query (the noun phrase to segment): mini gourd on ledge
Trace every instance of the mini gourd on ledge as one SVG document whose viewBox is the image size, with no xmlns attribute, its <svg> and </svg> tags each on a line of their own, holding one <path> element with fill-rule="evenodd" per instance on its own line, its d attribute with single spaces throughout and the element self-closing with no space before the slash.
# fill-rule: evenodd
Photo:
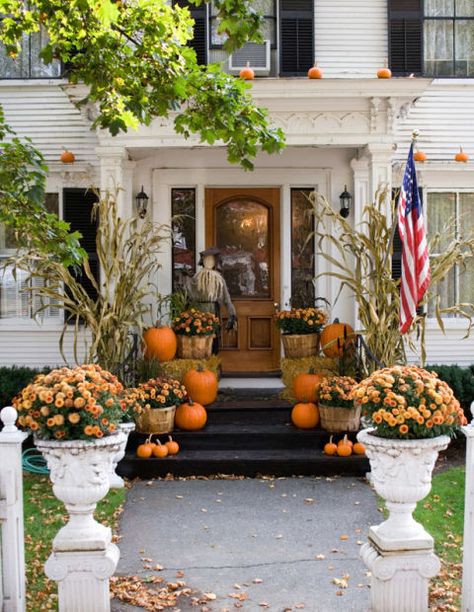
<svg viewBox="0 0 474 612">
<path fill-rule="evenodd" d="M 389 79 L 392 77 L 392 73 L 390 69 L 388 67 L 388 63 L 386 59 L 384 62 L 384 67 L 378 70 L 377 73 L 377 78 L 382 79 Z"/>
<path fill-rule="evenodd" d="M 255 79 L 255 75 L 254 71 L 250 66 L 250 62 L 247 62 L 245 67 L 241 69 L 239 74 L 240 78 L 244 79 L 245 80 L 253 80 Z"/>
<path fill-rule="evenodd" d="M 64 164 L 71 164 L 75 162 L 75 155 L 70 151 L 65 149 L 61 154 L 60 159 L 60 161 Z"/>
<path fill-rule="evenodd" d="M 322 79 L 323 77 L 323 72 L 319 66 L 319 62 L 317 62 L 309 69 L 307 74 L 309 79 Z"/>
<path fill-rule="evenodd" d="M 426 153 L 424 151 L 420 150 L 417 149 L 414 154 L 413 157 L 416 162 L 420 162 L 422 163 L 426 161 L 427 157 Z"/>
<path fill-rule="evenodd" d="M 454 158 L 456 162 L 466 163 L 469 159 L 469 155 L 465 152 L 463 150 L 462 146 L 460 146 L 460 151 L 455 154 Z"/>
</svg>

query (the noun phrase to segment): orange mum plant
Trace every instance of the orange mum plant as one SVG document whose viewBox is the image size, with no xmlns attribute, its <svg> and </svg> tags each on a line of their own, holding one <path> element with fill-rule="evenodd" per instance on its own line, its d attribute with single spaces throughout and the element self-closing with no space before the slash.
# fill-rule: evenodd
<svg viewBox="0 0 474 612">
<path fill-rule="evenodd" d="M 284 334 L 300 334 L 319 333 L 328 320 L 328 315 L 322 308 L 307 307 L 309 308 L 293 308 L 290 310 L 285 310 L 281 311 L 276 314 L 276 324 Z"/>
<path fill-rule="evenodd" d="M 207 336 L 217 334 L 220 327 L 220 323 L 218 317 L 209 312 L 202 312 L 193 308 L 183 312 L 173 320 L 173 329 L 177 335 L 196 336 Z"/>
<path fill-rule="evenodd" d="M 126 390 L 126 402 L 136 413 L 140 413 L 145 409 L 166 408 L 172 406 L 177 406 L 186 401 L 187 397 L 186 388 L 179 381 L 172 378 L 159 378 L 151 379 L 135 388 Z"/>
<path fill-rule="evenodd" d="M 115 433 L 127 410 L 123 397 L 123 386 L 116 377 L 96 364 L 87 364 L 72 369 L 65 367 L 53 370 L 47 374 L 39 374 L 30 385 L 24 388 L 14 400 L 13 404 L 19 414 L 18 422 L 21 427 L 44 439 L 70 440 L 75 439 L 95 439 Z"/>
<path fill-rule="evenodd" d="M 328 406 L 348 408 L 349 409 L 353 407 L 353 391 L 357 383 L 352 377 L 346 376 L 336 376 L 323 379 L 319 389 L 319 400 L 321 404 Z"/>
<path fill-rule="evenodd" d="M 451 388 L 438 378 L 437 374 L 415 366 L 395 366 L 377 371 L 357 385 L 353 392 L 355 401 L 360 402 L 362 406 L 362 413 L 370 420 L 376 431 L 376 435 L 386 438 L 413 439 L 432 438 L 443 434 L 453 436 L 460 425 L 467 423 L 462 409 Z"/>
</svg>

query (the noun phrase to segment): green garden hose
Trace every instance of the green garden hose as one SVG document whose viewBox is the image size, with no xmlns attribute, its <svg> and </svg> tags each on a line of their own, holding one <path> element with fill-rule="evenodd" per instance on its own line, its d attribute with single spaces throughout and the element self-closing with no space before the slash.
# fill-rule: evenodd
<svg viewBox="0 0 474 612">
<path fill-rule="evenodd" d="M 46 462 L 42 454 L 35 448 L 30 448 L 23 451 L 22 456 L 22 464 L 23 470 L 31 473 L 45 475 L 49 474 L 49 470 L 47 466 Z"/>
</svg>

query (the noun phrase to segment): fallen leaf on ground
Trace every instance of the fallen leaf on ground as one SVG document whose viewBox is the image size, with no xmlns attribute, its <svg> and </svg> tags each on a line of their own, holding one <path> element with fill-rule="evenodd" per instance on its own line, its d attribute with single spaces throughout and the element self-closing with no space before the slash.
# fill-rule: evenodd
<svg viewBox="0 0 474 612">
<path fill-rule="evenodd" d="M 315 556 L 315 559 L 319 560 L 323 560 L 327 557 L 323 554 L 319 554 Z"/>
<path fill-rule="evenodd" d="M 217 595 L 214 593 L 210 592 L 208 593 L 203 593 L 204 598 L 205 598 L 210 601 L 216 600 L 217 599 Z"/>
<path fill-rule="evenodd" d="M 349 575 L 345 575 L 341 578 L 333 578 L 332 582 L 337 586 L 343 588 L 347 588 L 349 583 Z"/>
<path fill-rule="evenodd" d="M 345 534 L 341 535 L 340 534 L 340 539 L 341 541 L 345 541 L 349 539 L 349 536 Z"/>
<path fill-rule="evenodd" d="M 312 504 L 316 501 L 312 498 L 305 498 L 304 501 L 305 504 Z"/>
<path fill-rule="evenodd" d="M 263 580 L 259 578 L 254 578 L 252 582 L 255 584 L 259 584 L 263 582 Z"/>
</svg>

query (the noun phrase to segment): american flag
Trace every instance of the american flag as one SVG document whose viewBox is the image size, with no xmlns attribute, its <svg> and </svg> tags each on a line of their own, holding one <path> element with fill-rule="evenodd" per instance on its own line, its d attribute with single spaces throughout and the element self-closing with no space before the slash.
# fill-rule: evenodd
<svg viewBox="0 0 474 612">
<path fill-rule="evenodd" d="M 417 182 L 416 171 L 413 157 L 414 143 L 411 144 L 398 203 L 398 227 L 402 245 L 402 265 L 400 297 L 401 301 L 400 312 L 400 331 L 403 335 L 408 331 L 416 315 L 416 311 L 419 304 L 426 292 L 430 282 L 430 270 L 427 240 Z"/>
</svg>

